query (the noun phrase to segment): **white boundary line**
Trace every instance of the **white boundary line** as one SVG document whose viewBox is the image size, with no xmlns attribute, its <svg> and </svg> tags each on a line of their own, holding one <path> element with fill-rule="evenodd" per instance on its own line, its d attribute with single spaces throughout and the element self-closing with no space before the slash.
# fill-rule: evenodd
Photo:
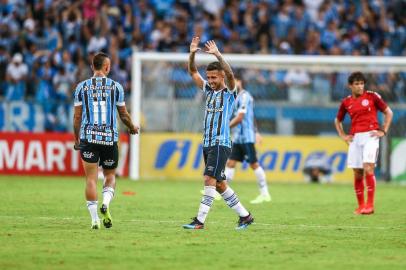
<svg viewBox="0 0 406 270">
<path fill-rule="evenodd" d="M 267 223 L 261 223 L 255 222 L 254 225 L 268 227 L 275 227 L 286 228 L 293 227 L 302 228 L 332 229 L 340 229 L 363 230 L 367 229 L 369 230 L 373 229 L 378 230 L 405 230 L 406 228 L 401 226 L 392 227 L 378 226 L 362 226 L 340 225 L 328 225 L 306 224 L 289 224 Z M 160 220 L 138 219 L 131 219 L 129 220 L 118 220 L 118 222 L 127 222 L 150 223 L 155 223 L 157 224 L 162 223 L 177 224 L 181 225 L 188 222 L 188 219 L 182 220 Z M 0 216 L 0 219 L 24 219 L 52 220 L 65 220 L 82 219 L 82 217 L 34 217 L 12 216 Z M 230 224 L 234 222 L 228 221 L 210 221 L 209 224 Z"/>
</svg>

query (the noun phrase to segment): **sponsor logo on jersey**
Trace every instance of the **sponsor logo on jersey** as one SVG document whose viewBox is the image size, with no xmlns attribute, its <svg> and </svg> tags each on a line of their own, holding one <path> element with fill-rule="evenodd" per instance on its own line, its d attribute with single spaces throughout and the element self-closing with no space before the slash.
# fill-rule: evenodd
<svg viewBox="0 0 406 270">
<path fill-rule="evenodd" d="M 366 107 L 367 106 L 369 105 L 369 101 L 367 99 L 363 99 L 365 100 L 362 100 L 361 104 Z"/>
<path fill-rule="evenodd" d="M 206 108 L 206 111 L 211 113 L 214 112 L 222 112 L 223 110 L 223 108 Z"/>
</svg>

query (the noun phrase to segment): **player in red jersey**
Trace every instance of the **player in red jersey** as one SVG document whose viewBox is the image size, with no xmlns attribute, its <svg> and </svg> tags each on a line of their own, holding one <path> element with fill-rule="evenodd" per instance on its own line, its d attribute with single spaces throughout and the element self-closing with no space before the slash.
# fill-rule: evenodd
<svg viewBox="0 0 406 270">
<path fill-rule="evenodd" d="M 376 182 L 374 172 L 375 164 L 377 159 L 379 147 L 379 138 L 385 136 L 389 129 L 393 115 L 392 111 L 386 103 L 382 99 L 379 94 L 364 89 L 366 81 L 365 76 L 360 72 L 353 72 L 348 79 L 348 86 L 351 91 L 351 95 L 343 99 L 339 108 L 335 121 L 335 127 L 340 137 L 349 145 L 347 165 L 354 170 L 354 187 L 358 203 L 358 207 L 354 213 L 357 214 L 374 214 L 374 195 Z M 350 114 L 351 122 L 351 129 L 349 135 L 344 132 L 342 124 L 346 113 Z M 378 110 L 384 114 L 384 122 L 381 128 L 377 118 Z M 367 191 L 367 201 L 364 200 L 364 174 L 365 176 Z"/>
</svg>

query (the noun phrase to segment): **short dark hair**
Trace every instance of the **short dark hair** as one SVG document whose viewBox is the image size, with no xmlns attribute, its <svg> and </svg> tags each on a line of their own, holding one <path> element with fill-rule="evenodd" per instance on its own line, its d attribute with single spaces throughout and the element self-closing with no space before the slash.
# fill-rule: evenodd
<svg viewBox="0 0 406 270">
<path fill-rule="evenodd" d="M 209 64 L 208 65 L 206 69 L 206 71 L 210 71 L 217 70 L 222 71 L 223 69 L 220 63 L 221 62 L 215 61 L 217 62 L 213 62 Z"/>
<path fill-rule="evenodd" d="M 351 73 L 349 77 L 348 78 L 348 84 L 352 84 L 356 81 L 363 81 L 365 85 L 366 81 L 367 83 L 365 75 L 361 72 L 358 71 L 356 72 Z"/>
<path fill-rule="evenodd" d="M 105 59 L 108 59 L 109 57 L 108 55 L 102 52 L 98 52 L 93 58 L 92 62 L 94 70 L 101 70 Z"/>
</svg>

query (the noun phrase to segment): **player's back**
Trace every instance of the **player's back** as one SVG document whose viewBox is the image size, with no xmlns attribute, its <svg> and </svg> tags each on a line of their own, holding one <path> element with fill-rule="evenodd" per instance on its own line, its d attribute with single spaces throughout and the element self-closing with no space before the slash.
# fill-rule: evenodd
<svg viewBox="0 0 406 270">
<path fill-rule="evenodd" d="M 122 87 L 118 82 L 106 77 L 92 77 L 78 84 L 75 93 L 75 106 L 82 105 L 82 121 L 80 133 L 80 139 L 92 143 L 107 145 L 112 145 L 113 143 L 118 141 L 118 136 L 116 112 L 116 106 L 124 106 L 124 92 Z"/>
<path fill-rule="evenodd" d="M 242 90 L 238 95 L 235 104 L 234 115 L 238 115 L 238 113 L 244 113 L 244 117 L 242 121 L 233 129 L 233 143 L 255 143 L 255 133 L 254 110 L 254 100 L 250 93 L 246 90 Z"/>
</svg>

